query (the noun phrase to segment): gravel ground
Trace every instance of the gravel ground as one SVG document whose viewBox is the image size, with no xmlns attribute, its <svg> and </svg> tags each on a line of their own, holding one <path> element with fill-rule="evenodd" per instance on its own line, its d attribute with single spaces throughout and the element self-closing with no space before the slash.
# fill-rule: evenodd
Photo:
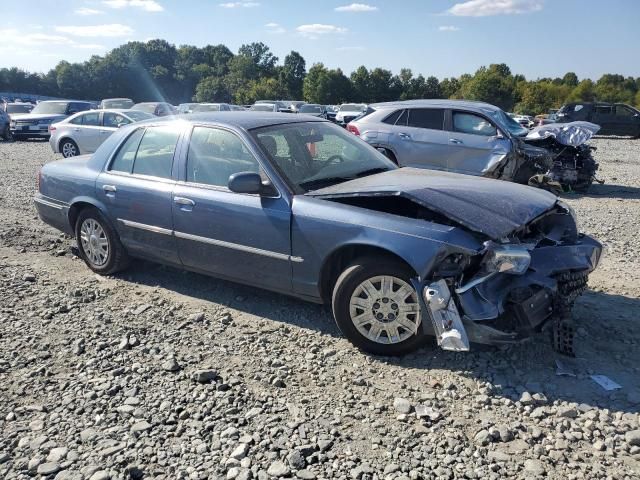
<svg viewBox="0 0 640 480">
<path fill-rule="evenodd" d="M 169 268 L 138 261 L 125 274 L 104 279 L 91 273 L 72 253 L 71 241 L 37 220 L 32 202 L 36 172 L 43 163 L 55 160 L 46 142 L 0 143 L 0 478 L 111 479 L 186 479 L 349 478 L 354 479 L 501 478 L 640 478 L 640 230 L 640 141 L 601 138 L 593 140 L 605 185 L 594 185 L 591 194 L 566 196 L 581 218 L 582 229 L 606 243 L 607 254 L 574 312 L 579 324 L 576 360 L 554 355 L 545 338 L 503 349 L 480 349 L 466 355 L 442 352 L 429 345 L 416 354 L 397 359 L 376 358 L 356 351 L 339 333 L 327 308 Z M 607 392 L 591 379 L 592 374 L 606 375 L 623 388 Z M 557 376 L 557 358 L 574 376 Z"/>
</svg>

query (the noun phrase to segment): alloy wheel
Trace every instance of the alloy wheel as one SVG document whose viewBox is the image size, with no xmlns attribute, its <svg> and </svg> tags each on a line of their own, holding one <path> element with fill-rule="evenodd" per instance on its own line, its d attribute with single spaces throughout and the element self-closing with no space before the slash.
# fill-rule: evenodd
<svg viewBox="0 0 640 480">
<path fill-rule="evenodd" d="M 62 146 L 62 151 L 63 157 L 68 158 L 75 156 L 78 154 L 76 145 L 74 143 L 67 141 Z"/>
</svg>

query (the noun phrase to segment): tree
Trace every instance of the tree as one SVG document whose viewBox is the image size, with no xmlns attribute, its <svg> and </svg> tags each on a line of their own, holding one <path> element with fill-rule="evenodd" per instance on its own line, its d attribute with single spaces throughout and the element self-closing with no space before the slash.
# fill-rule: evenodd
<svg viewBox="0 0 640 480">
<path fill-rule="evenodd" d="M 261 42 L 253 42 L 255 43 L 241 45 L 237 55 L 250 58 L 256 66 L 258 70 L 259 76 L 272 76 L 274 72 L 275 66 L 279 58 L 272 54 L 268 46 Z"/>
<path fill-rule="evenodd" d="M 593 81 L 586 79 L 580 82 L 572 91 L 566 100 L 571 102 L 578 101 L 584 101 L 589 102 L 595 100 L 594 85 Z"/>
<path fill-rule="evenodd" d="M 300 99 L 303 95 L 303 85 L 306 74 L 306 63 L 303 57 L 296 51 L 291 51 L 285 58 L 281 73 L 281 80 L 286 88 L 286 95 L 292 99 Z"/>
<path fill-rule="evenodd" d="M 227 87 L 222 77 L 214 76 L 209 76 L 200 81 L 197 86 L 195 92 L 195 101 L 200 102 L 219 102 L 230 103 L 232 100 L 232 96 Z"/>
<path fill-rule="evenodd" d="M 355 71 L 351 73 L 350 80 L 352 85 L 353 97 L 353 101 L 360 102 L 370 102 L 370 81 L 368 69 L 364 66 L 360 66 Z"/>
<path fill-rule="evenodd" d="M 578 84 L 579 83 L 577 75 L 573 72 L 569 72 L 564 75 L 562 79 L 562 83 L 568 86 L 575 88 Z"/>
<path fill-rule="evenodd" d="M 481 67 L 472 78 L 462 84 L 460 91 L 463 98 L 467 99 L 483 101 L 497 106 L 509 112 L 512 108 L 514 103 L 514 82 L 509 69 L 505 64 L 493 64 L 488 67 Z"/>
</svg>

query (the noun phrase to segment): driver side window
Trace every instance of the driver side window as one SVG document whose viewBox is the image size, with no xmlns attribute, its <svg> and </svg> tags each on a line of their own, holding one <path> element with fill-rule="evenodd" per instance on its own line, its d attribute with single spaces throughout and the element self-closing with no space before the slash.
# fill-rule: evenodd
<svg viewBox="0 0 640 480">
<path fill-rule="evenodd" d="M 491 137 L 497 135 L 497 130 L 495 126 L 491 124 L 488 120 L 478 115 L 467 113 L 457 112 L 453 112 L 453 130 L 460 133 Z"/>
<path fill-rule="evenodd" d="M 216 128 L 204 127 L 194 127 L 189 146 L 187 161 L 187 182 L 223 187 L 227 187 L 229 178 L 233 174 L 243 172 L 251 172 L 260 173 L 259 164 L 240 138 L 232 132 Z"/>
</svg>

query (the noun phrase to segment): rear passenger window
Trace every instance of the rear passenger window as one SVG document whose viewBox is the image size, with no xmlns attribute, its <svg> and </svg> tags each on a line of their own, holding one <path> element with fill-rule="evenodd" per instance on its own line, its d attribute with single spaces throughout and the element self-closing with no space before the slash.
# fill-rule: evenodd
<svg viewBox="0 0 640 480">
<path fill-rule="evenodd" d="M 630 109 L 625 106 L 621 105 L 616 105 L 615 108 L 616 115 L 621 116 L 633 116 L 634 112 Z"/>
<path fill-rule="evenodd" d="M 144 132 L 144 129 L 136 129 L 129 137 L 120 148 L 109 169 L 111 171 L 131 173 L 135 157 L 139 144 Z"/>
<path fill-rule="evenodd" d="M 408 126 L 413 127 L 437 130 L 443 130 L 444 120 L 444 109 L 411 109 L 409 112 Z"/>
<path fill-rule="evenodd" d="M 174 154 L 180 132 L 176 131 L 175 127 L 151 127 L 146 130 L 138 148 L 134 164 L 133 173 L 135 174 L 151 176 L 163 178 L 171 178 L 171 173 Z"/>
<path fill-rule="evenodd" d="M 83 124 L 86 126 L 98 126 L 100 125 L 99 118 L 99 112 L 91 112 L 93 113 L 89 113 L 82 115 L 83 120 Z"/>
<path fill-rule="evenodd" d="M 383 121 L 383 123 L 394 125 L 400 116 L 403 112 L 403 110 L 398 110 L 387 116 Z"/>
<path fill-rule="evenodd" d="M 229 178 L 233 174 L 241 172 L 251 172 L 260 173 L 258 162 L 248 150 L 240 138 L 228 131 L 214 128 L 202 127 L 195 127 L 192 134 L 187 159 L 187 181 L 197 183 L 215 186 L 227 187 Z"/>
<path fill-rule="evenodd" d="M 604 115 L 608 115 L 612 113 L 612 107 L 610 106 L 597 106 L 595 107 L 595 111 L 597 114 Z"/>
<path fill-rule="evenodd" d="M 476 135 L 485 136 L 493 136 L 497 135 L 497 129 L 486 119 L 478 115 L 459 112 L 453 112 L 453 130 L 456 132 Z"/>
</svg>

